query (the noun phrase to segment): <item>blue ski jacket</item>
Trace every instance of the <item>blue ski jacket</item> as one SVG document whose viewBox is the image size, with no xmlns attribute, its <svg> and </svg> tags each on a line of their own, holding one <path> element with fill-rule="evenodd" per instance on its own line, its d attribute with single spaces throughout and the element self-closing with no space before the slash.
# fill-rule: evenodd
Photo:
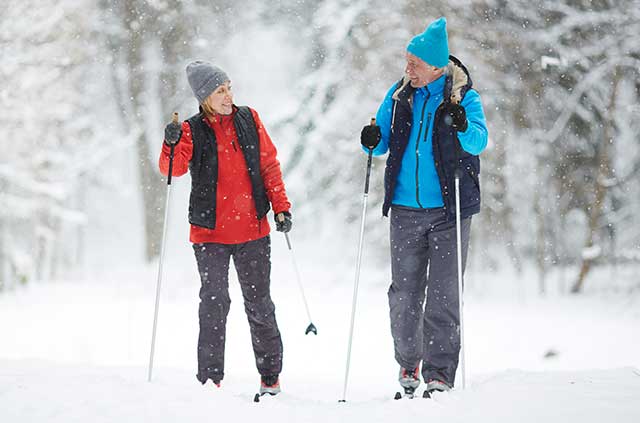
<svg viewBox="0 0 640 423">
<path fill-rule="evenodd" d="M 471 79 L 467 70 L 458 59 L 450 55 L 450 61 L 444 75 L 422 88 L 413 88 L 406 77 L 391 87 L 379 108 L 376 117 L 382 135 L 381 142 L 372 152 L 376 156 L 389 152 L 385 174 L 385 201 L 383 207 L 383 215 L 387 215 L 391 204 L 420 208 L 431 208 L 446 207 L 449 217 L 455 218 L 454 176 L 456 167 L 462 170 L 460 185 L 462 219 L 480 211 L 480 191 L 479 180 L 480 164 L 478 155 L 486 148 L 488 137 L 486 122 L 479 94 L 472 87 Z M 456 102 L 465 108 L 468 124 L 465 132 L 458 132 L 445 122 L 443 107 L 447 102 Z"/>
</svg>

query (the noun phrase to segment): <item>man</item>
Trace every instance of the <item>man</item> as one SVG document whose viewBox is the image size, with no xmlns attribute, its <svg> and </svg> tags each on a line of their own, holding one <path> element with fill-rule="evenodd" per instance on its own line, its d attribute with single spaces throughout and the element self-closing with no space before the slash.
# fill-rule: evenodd
<svg viewBox="0 0 640 423">
<path fill-rule="evenodd" d="M 460 207 L 462 261 L 464 269 L 469 241 L 471 216 L 480 211 L 479 154 L 486 148 L 488 135 L 480 96 L 473 88 L 468 71 L 457 58 L 449 55 L 446 19 L 442 17 L 429 25 L 424 32 L 415 36 L 407 46 L 405 76 L 389 90 L 377 113 L 377 126 L 366 126 L 361 133 L 361 142 L 366 152 L 372 149 L 375 156 L 389 152 L 385 172 L 385 197 L 383 207 L 384 217 L 391 211 L 390 226 L 392 282 L 388 292 L 392 335 L 394 342 L 396 360 L 400 366 L 399 382 L 407 394 L 412 394 L 420 383 L 420 369 L 428 391 L 448 391 L 453 387 L 460 347 L 456 234 L 455 173 L 460 172 Z"/>
</svg>

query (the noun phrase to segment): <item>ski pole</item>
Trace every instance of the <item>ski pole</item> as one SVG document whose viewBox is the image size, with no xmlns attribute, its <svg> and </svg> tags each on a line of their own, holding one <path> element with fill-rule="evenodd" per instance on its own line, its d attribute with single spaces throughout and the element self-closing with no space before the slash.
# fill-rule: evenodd
<svg viewBox="0 0 640 423">
<path fill-rule="evenodd" d="M 346 395 L 350 365 L 350 361 L 354 328 L 357 298 L 360 270 L 364 237 L 364 232 L 368 197 L 369 185 L 372 162 L 373 148 L 369 148 L 366 174 L 363 201 L 363 205 L 357 255 L 356 268 L 352 303 L 352 307 L 350 327 L 345 374 L 342 399 L 338 402 L 346 402 Z M 375 125 L 376 120 L 372 117 L 370 124 L 371 126 Z"/>
<path fill-rule="evenodd" d="M 463 288 L 462 265 L 461 229 L 460 212 L 460 195 L 459 191 L 460 177 L 460 169 L 458 168 L 455 172 L 456 211 L 456 233 L 457 255 L 457 267 L 459 298 L 460 337 L 461 344 L 460 359 L 461 365 L 462 387 L 463 391 L 466 387 L 465 351 L 464 330 L 463 303 Z"/>
<path fill-rule="evenodd" d="M 174 154 L 175 144 L 171 144 L 170 148 L 169 165 L 167 184 L 167 193 L 166 198 L 164 219 L 162 239 L 157 281 L 155 305 L 150 356 L 148 374 L 148 381 L 151 382 L 152 378 L 153 363 L 155 347 L 156 333 L 159 309 L 160 301 L 160 294 L 162 278 L 162 272 L 165 250 L 165 244 L 167 228 L 168 224 L 172 173 Z M 174 111 L 172 119 L 172 123 L 178 123 L 178 113 Z"/>
<path fill-rule="evenodd" d="M 317 335 L 317 329 L 313 323 L 306 298 L 301 280 L 300 274 L 290 240 L 288 233 L 284 233 L 288 248 L 290 252 L 293 265 L 296 276 L 296 280 L 301 294 L 306 311 L 309 322 L 310 322 L 305 331 L 305 335 L 311 332 Z M 284 220 L 284 216 L 279 214 L 279 220 L 282 221 Z"/>
<path fill-rule="evenodd" d="M 466 370 L 465 347 L 464 336 L 463 297 L 463 282 L 462 259 L 461 232 L 460 205 L 460 182 L 462 171 L 460 166 L 459 151 L 460 147 L 459 142 L 455 142 L 454 149 L 456 167 L 454 172 L 455 182 L 455 203 L 456 225 L 457 270 L 458 284 L 460 331 L 460 341 L 461 345 L 460 356 L 462 387 L 463 391 L 466 387 Z"/>
</svg>

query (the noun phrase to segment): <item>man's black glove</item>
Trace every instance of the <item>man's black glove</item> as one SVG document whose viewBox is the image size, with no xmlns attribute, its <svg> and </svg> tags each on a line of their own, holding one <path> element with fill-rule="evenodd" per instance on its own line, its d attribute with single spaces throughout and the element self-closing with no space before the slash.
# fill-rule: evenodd
<svg viewBox="0 0 640 423">
<path fill-rule="evenodd" d="M 446 114 L 445 119 L 445 123 L 451 126 L 455 129 L 460 132 L 466 131 L 468 125 L 465 108 L 458 104 L 451 103 L 446 106 L 445 111 Z"/>
<path fill-rule="evenodd" d="M 176 122 L 173 122 L 168 124 L 165 128 L 164 143 L 170 146 L 175 146 L 179 141 L 182 135 L 181 124 Z"/>
<path fill-rule="evenodd" d="M 287 233 L 291 230 L 292 226 L 292 217 L 291 212 L 285 211 L 279 213 L 275 215 L 276 230 L 280 232 Z"/>
<path fill-rule="evenodd" d="M 380 127 L 376 125 L 368 125 L 364 126 L 361 132 L 361 143 L 365 148 L 372 149 L 376 147 L 379 143 L 381 139 L 381 134 Z"/>
</svg>

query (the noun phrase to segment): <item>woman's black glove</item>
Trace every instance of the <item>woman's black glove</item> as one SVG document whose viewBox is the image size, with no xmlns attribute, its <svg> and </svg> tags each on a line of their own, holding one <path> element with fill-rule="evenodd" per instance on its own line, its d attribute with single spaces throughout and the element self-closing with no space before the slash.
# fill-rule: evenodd
<svg viewBox="0 0 640 423">
<path fill-rule="evenodd" d="M 374 149 L 379 143 L 381 139 L 381 134 L 380 127 L 376 125 L 368 125 L 364 126 L 361 132 L 361 143 L 363 147 L 370 149 Z"/>
<path fill-rule="evenodd" d="M 287 233 L 291 230 L 292 226 L 292 216 L 290 212 L 286 211 L 278 213 L 274 216 L 276 225 L 276 230 L 280 232 Z"/>
<path fill-rule="evenodd" d="M 465 108 L 458 104 L 451 103 L 446 106 L 445 111 L 446 115 L 445 118 L 445 123 L 451 126 L 455 129 L 460 132 L 465 132 L 468 126 Z"/>
<path fill-rule="evenodd" d="M 168 124 L 165 128 L 164 143 L 170 146 L 175 146 L 179 141 L 182 135 L 181 124 L 176 122 L 173 122 Z"/>
</svg>

